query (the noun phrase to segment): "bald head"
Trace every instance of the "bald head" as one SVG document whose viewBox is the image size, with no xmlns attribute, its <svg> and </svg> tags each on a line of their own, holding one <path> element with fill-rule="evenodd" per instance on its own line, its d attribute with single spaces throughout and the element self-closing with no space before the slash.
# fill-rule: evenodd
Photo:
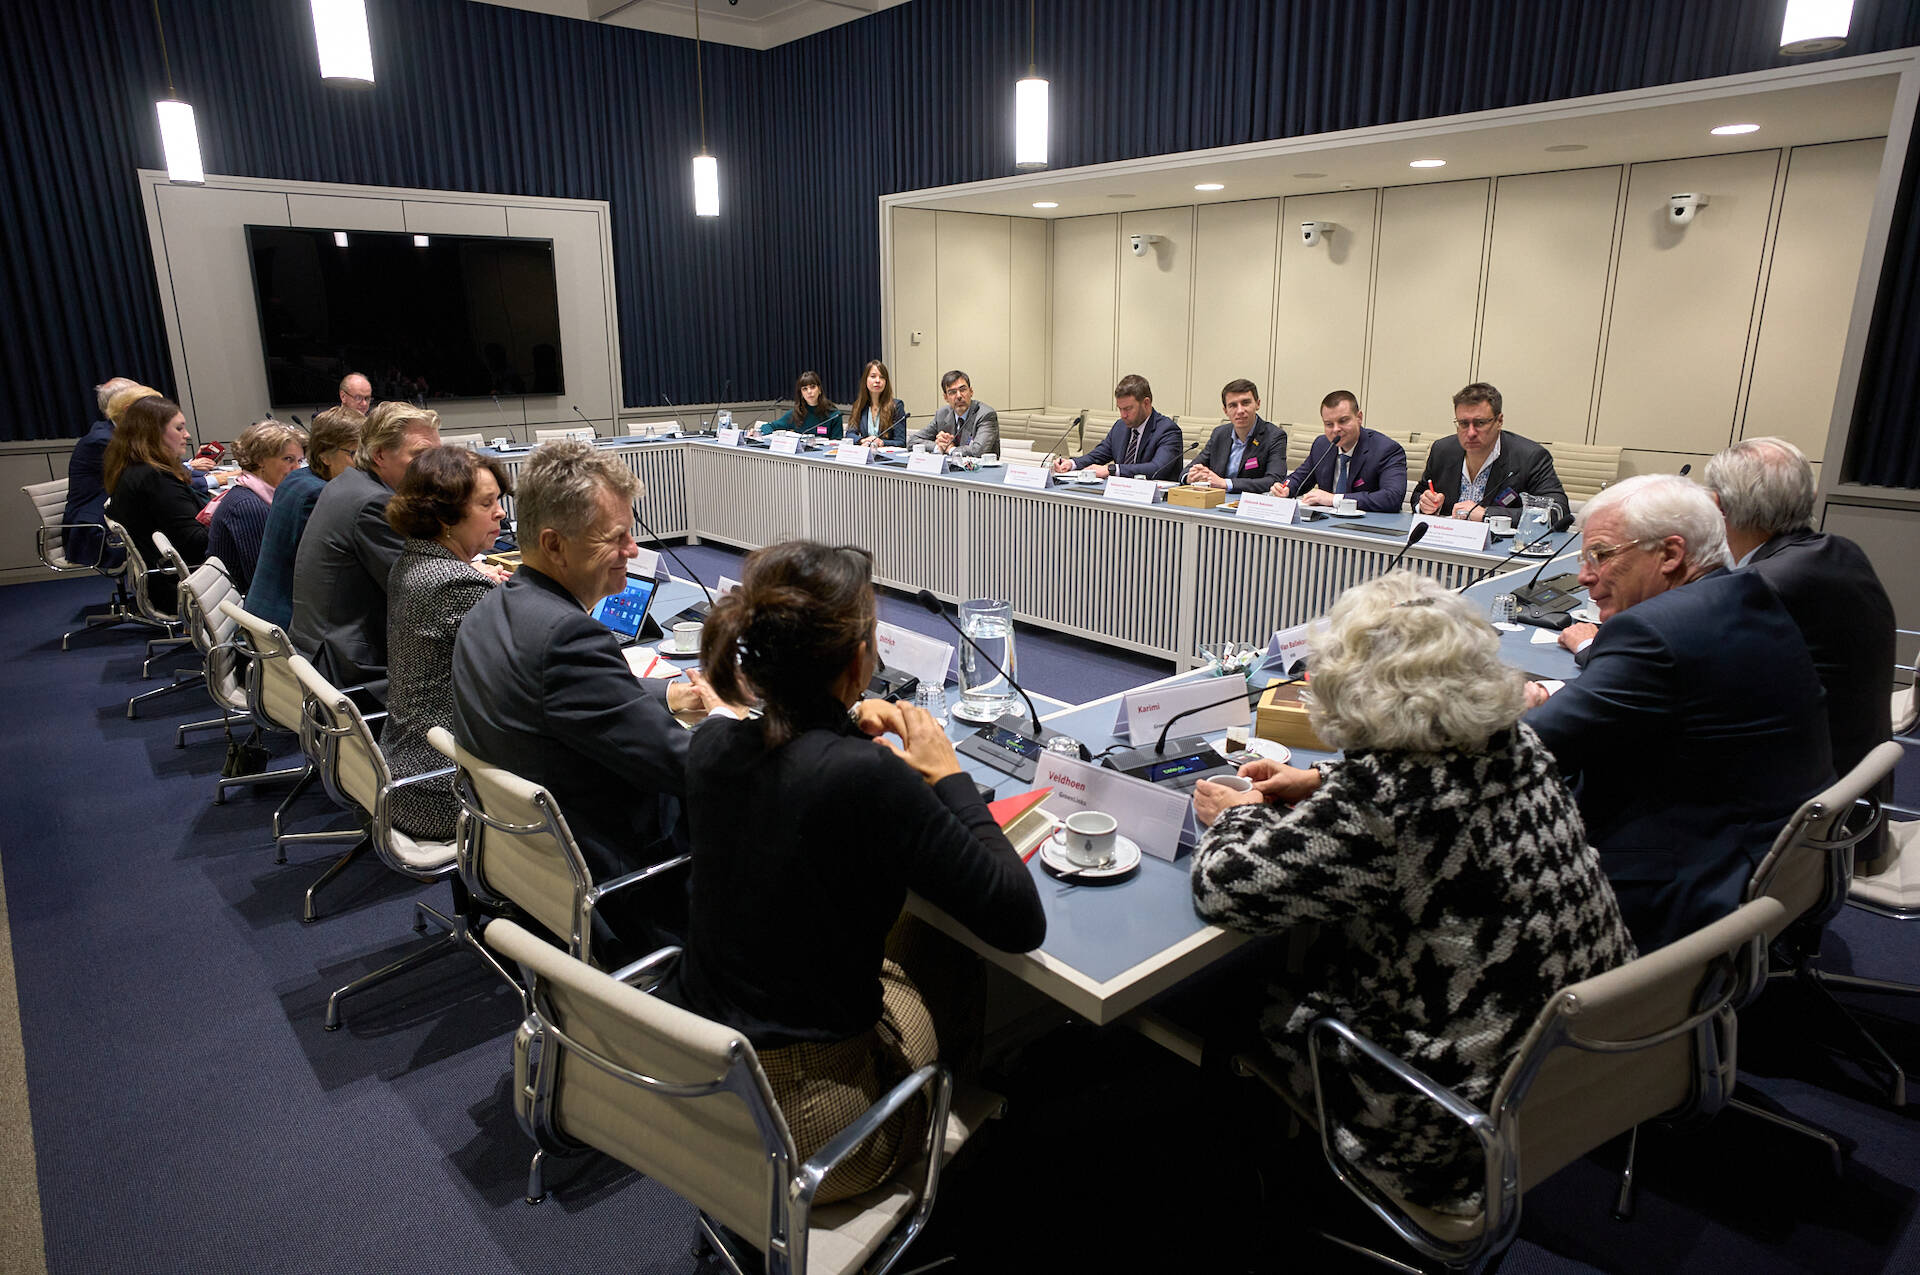
<svg viewBox="0 0 1920 1275">
<path fill-rule="evenodd" d="M 349 373 L 340 383 L 338 388 L 340 404 L 364 416 L 370 412 L 372 401 L 372 392 L 370 381 L 364 375 L 357 373 Z"/>
<path fill-rule="evenodd" d="M 125 377 L 114 377 L 94 387 L 99 410 L 104 417 L 108 403 L 116 392 L 137 385 L 132 379 Z"/>
</svg>

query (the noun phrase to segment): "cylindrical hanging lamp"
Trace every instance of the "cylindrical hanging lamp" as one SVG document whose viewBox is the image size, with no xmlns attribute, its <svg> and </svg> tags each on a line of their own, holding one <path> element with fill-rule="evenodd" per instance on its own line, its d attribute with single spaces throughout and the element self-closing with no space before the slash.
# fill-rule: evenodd
<svg viewBox="0 0 1920 1275">
<path fill-rule="evenodd" d="M 310 0 L 321 76 L 326 82 L 355 86 L 366 86 L 375 83 L 364 0 Z"/>
</svg>

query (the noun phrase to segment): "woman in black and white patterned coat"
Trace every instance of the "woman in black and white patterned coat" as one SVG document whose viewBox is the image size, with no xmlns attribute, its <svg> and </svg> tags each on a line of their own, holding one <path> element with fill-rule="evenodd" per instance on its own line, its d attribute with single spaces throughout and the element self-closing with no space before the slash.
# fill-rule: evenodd
<svg viewBox="0 0 1920 1275">
<path fill-rule="evenodd" d="M 451 666 L 455 640 L 463 617 L 505 576 L 492 568 L 476 568 L 471 561 L 494 545 L 504 516 L 500 497 L 511 494 L 510 478 L 498 460 L 461 447 L 443 446 L 425 450 L 411 462 L 385 512 L 389 524 L 405 538 L 403 551 L 391 569 L 388 582 L 388 720 L 380 745 L 396 780 L 446 766 L 447 762 L 426 738 L 431 727 L 453 725 Z M 418 840 L 451 841 L 459 808 L 450 777 L 397 788 L 392 804 L 394 826 Z"/>
<path fill-rule="evenodd" d="M 1552 991 L 1631 960 L 1636 953 L 1570 793 L 1536 734 L 1518 720 L 1525 706 L 1522 675 L 1499 662 L 1497 637 L 1473 607 L 1421 575 L 1401 570 L 1345 592 L 1312 642 L 1310 720 L 1319 736 L 1345 756 L 1310 771 L 1262 761 L 1241 768 L 1257 788 L 1244 794 L 1205 781 L 1196 787 L 1196 813 L 1209 828 L 1192 859 L 1195 906 L 1208 920 L 1243 932 L 1269 934 L 1317 923 L 1323 931 L 1300 973 L 1277 971 L 1260 1028 L 1304 1101 L 1313 1094 L 1306 1031 L 1321 1016 L 1335 1017 L 1483 1108 Z M 1336 1138 L 1368 1171 L 1429 1208 L 1457 1213 L 1477 1212 L 1485 1165 L 1461 1126 L 1373 1065 L 1322 1066 Z"/>
</svg>

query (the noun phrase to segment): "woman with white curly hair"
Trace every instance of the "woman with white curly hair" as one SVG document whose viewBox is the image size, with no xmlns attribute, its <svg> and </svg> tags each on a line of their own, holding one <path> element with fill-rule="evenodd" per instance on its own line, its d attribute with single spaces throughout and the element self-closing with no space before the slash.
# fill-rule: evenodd
<svg viewBox="0 0 1920 1275">
<path fill-rule="evenodd" d="M 1258 786 L 1246 794 L 1204 781 L 1196 787 L 1195 810 L 1208 829 L 1193 857 L 1191 879 L 1197 909 L 1209 922 L 1262 935 L 1317 924 L 1322 930 L 1301 973 L 1277 968 L 1260 1028 L 1303 1102 L 1313 1093 L 1306 1032 L 1317 1018 L 1335 1016 L 1473 1103 L 1484 1104 L 1552 991 L 1631 960 L 1636 952 L 1571 795 L 1537 736 L 1519 720 L 1525 706 L 1522 675 L 1499 662 L 1497 637 L 1472 606 L 1423 576 L 1400 570 L 1345 592 L 1311 642 L 1309 718 L 1317 734 L 1345 756 L 1308 770 L 1258 760 L 1240 770 Z M 1351 1058 L 1322 1070 L 1335 1137 L 1374 1174 L 1438 1212 L 1473 1212 L 1485 1174 L 1475 1144 L 1459 1125 L 1379 1069 Z"/>
</svg>

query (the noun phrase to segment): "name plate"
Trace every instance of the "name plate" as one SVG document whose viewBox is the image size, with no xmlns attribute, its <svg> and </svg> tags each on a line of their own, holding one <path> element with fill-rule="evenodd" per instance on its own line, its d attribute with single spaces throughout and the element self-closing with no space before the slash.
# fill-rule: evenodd
<svg viewBox="0 0 1920 1275">
<path fill-rule="evenodd" d="M 924 684 L 939 686 L 944 684 L 955 653 L 954 644 L 938 640 L 886 622 L 876 624 L 877 653 L 884 664 L 912 675 Z"/>
<path fill-rule="evenodd" d="M 907 468 L 910 473 L 938 475 L 945 472 L 948 459 L 948 455 L 935 451 L 929 452 L 915 452 L 909 455 Z"/>
<path fill-rule="evenodd" d="M 1273 634 L 1265 654 L 1265 661 L 1284 671 L 1291 671 L 1296 664 L 1307 659 L 1309 654 L 1308 639 L 1311 625 L 1304 624 L 1277 631 Z"/>
<path fill-rule="evenodd" d="M 1169 721 L 1183 712 L 1172 735 L 1196 735 L 1250 724 L 1253 710 L 1247 700 L 1247 678 L 1242 674 L 1225 677 L 1208 677 L 1203 680 L 1138 689 L 1121 696 L 1113 734 L 1125 733 L 1134 747 L 1156 741 Z"/>
<path fill-rule="evenodd" d="M 1108 479 L 1102 493 L 1104 499 L 1142 505 L 1150 505 L 1156 502 L 1157 487 L 1153 479 L 1113 477 Z"/>
<path fill-rule="evenodd" d="M 722 445 L 732 447 L 740 447 L 743 430 L 733 427 L 719 429 L 716 435 L 717 442 Z"/>
<path fill-rule="evenodd" d="M 871 459 L 870 449 L 852 441 L 841 441 L 836 447 L 833 458 L 836 463 L 856 465 L 867 465 Z"/>
<path fill-rule="evenodd" d="M 724 575 L 720 575 L 714 591 L 716 597 L 723 596 L 739 586 L 740 581 Z"/>
<path fill-rule="evenodd" d="M 1051 472 L 1047 466 L 1041 465 L 1009 463 L 1006 467 L 1003 484 L 1009 486 L 1038 490 L 1045 490 L 1050 484 Z"/>
<path fill-rule="evenodd" d="M 1036 760 L 1035 787 L 1052 786 L 1053 793 L 1048 802 L 1049 811 L 1063 818 L 1077 810 L 1096 810 L 1111 814 L 1118 822 L 1119 832 L 1137 842 L 1144 852 L 1170 862 L 1178 857 L 1189 821 L 1190 799 L 1182 793 L 1062 754 L 1043 751 Z"/>
<path fill-rule="evenodd" d="M 654 550 L 640 547 L 636 557 L 628 565 L 626 574 L 631 577 L 643 579 L 649 578 L 662 583 L 669 581 L 671 576 L 660 553 Z"/>
<path fill-rule="evenodd" d="M 1297 498 L 1279 497 L 1256 493 L 1245 493 L 1240 496 L 1237 513 L 1240 518 L 1272 524 L 1291 524 L 1296 521 L 1299 504 Z"/>
<path fill-rule="evenodd" d="M 1417 514 L 1413 522 L 1427 524 L 1428 530 L 1421 542 L 1422 547 L 1462 549 L 1479 551 L 1486 548 L 1491 531 L 1485 522 Z"/>
<path fill-rule="evenodd" d="M 800 436 L 792 434 L 777 434 L 771 437 L 770 451 L 774 453 L 793 455 L 800 454 L 802 440 Z"/>
</svg>

